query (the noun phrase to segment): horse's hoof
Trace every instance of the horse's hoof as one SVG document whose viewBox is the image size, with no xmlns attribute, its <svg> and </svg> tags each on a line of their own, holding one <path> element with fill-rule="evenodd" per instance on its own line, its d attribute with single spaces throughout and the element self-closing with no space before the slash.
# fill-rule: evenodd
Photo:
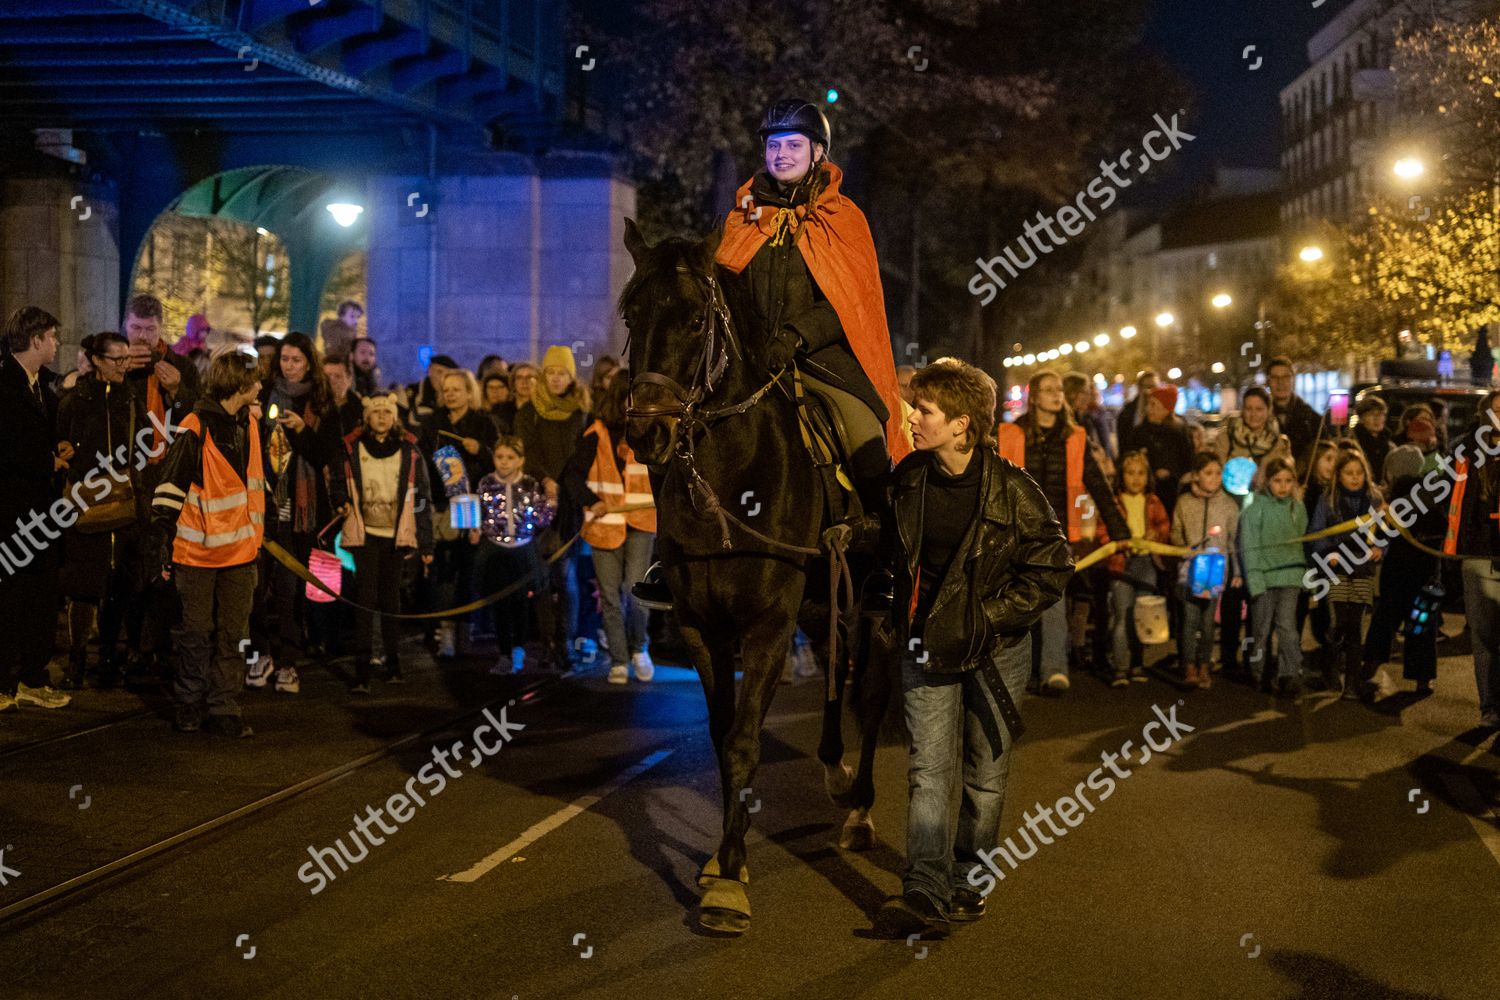
<svg viewBox="0 0 1500 1000">
<path fill-rule="evenodd" d="M 699 922 L 702 927 L 713 932 L 729 935 L 739 935 L 748 930 L 750 923 L 750 907 L 744 883 L 733 880 L 713 877 L 700 900 Z"/>
<path fill-rule="evenodd" d="M 855 773 L 847 764 L 841 762 L 836 769 L 825 764 L 825 789 L 830 798 L 837 803 L 840 798 L 848 795 L 854 783 Z"/>
<path fill-rule="evenodd" d="M 872 850 L 876 845 L 877 840 L 873 823 L 867 815 L 861 816 L 858 810 L 851 814 L 842 827 L 838 843 L 841 849 L 859 852 Z"/>
<path fill-rule="evenodd" d="M 717 856 L 715 855 L 709 858 L 702 869 L 698 878 L 699 889 L 707 889 L 713 881 L 718 880 L 722 878 L 721 872 Z M 739 875 L 739 882 L 748 886 L 748 866 L 742 863 Z"/>
</svg>

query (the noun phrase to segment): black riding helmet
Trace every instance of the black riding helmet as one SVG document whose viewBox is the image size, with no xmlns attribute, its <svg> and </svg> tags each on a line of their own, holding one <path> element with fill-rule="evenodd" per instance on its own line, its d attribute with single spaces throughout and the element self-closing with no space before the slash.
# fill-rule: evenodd
<svg viewBox="0 0 1500 1000">
<path fill-rule="evenodd" d="M 759 130 L 760 141 L 763 145 L 769 135 L 784 132 L 798 132 L 824 147 L 824 159 L 831 153 L 831 130 L 827 116 L 815 105 L 802 99 L 784 99 L 771 104 L 764 114 Z"/>
</svg>

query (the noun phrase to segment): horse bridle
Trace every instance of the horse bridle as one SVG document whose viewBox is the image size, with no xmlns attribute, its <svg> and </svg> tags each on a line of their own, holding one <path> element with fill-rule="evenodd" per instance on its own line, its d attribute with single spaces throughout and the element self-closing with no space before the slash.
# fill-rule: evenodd
<svg viewBox="0 0 1500 1000">
<path fill-rule="evenodd" d="M 674 416 L 690 422 L 694 419 L 696 408 L 712 391 L 728 366 L 731 344 L 737 355 L 741 353 L 735 338 L 722 287 L 711 270 L 706 277 L 708 292 L 703 311 L 694 331 L 703 341 L 698 359 L 693 366 L 690 387 L 686 388 L 669 376 L 656 372 L 632 373 L 631 392 L 626 411 L 627 419 Z M 655 384 L 665 389 L 677 402 L 638 406 L 634 401 L 634 388 L 638 384 Z M 692 274 L 691 270 L 685 265 L 678 265 L 678 272 Z"/>
</svg>

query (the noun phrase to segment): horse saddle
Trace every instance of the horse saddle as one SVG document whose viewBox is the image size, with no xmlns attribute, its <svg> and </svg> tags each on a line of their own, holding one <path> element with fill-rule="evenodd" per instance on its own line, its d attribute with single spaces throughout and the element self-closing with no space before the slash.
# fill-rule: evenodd
<svg viewBox="0 0 1500 1000">
<path fill-rule="evenodd" d="M 825 495 L 832 523 L 848 523 L 856 527 L 862 525 L 864 511 L 849 473 L 852 442 L 841 411 L 832 398 L 820 391 L 816 380 L 804 375 L 799 368 L 794 368 L 793 389 L 802 441 L 825 484 Z"/>
</svg>

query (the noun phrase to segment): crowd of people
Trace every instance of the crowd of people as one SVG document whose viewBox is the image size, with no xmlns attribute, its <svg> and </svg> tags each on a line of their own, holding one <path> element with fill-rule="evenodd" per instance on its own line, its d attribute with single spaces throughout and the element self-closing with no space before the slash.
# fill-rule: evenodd
<svg viewBox="0 0 1500 1000">
<path fill-rule="evenodd" d="M 79 688 L 171 684 L 178 730 L 248 735 L 238 698 L 245 686 L 297 695 L 304 666 L 352 655 L 345 681 L 352 696 L 369 694 L 372 681 L 402 684 L 403 614 L 423 615 L 423 637 L 440 661 L 471 653 L 492 632 L 499 654 L 491 672 L 563 671 L 608 655 L 611 684 L 652 681 L 646 611 L 630 595 L 653 559 L 656 522 L 648 478 L 624 439 L 626 377 L 614 358 L 599 358 L 586 385 L 568 346 L 551 346 L 538 364 L 485 356 L 472 372 L 447 355 L 436 355 L 416 385 L 388 385 L 380 373 L 376 340 L 356 333 L 363 308 L 347 301 L 313 338 L 301 332 L 217 345 L 199 316 L 169 345 L 160 300 L 145 294 L 130 299 L 121 329 L 85 337 L 75 372 L 55 374 L 59 320 L 37 306 L 18 309 L 6 322 L 0 401 L 12 431 L 0 446 L 0 523 L 19 529 L 0 545 L 0 601 L 15 627 L 0 656 L 0 713 L 24 706 L 63 708 Z M 53 685 L 48 666 L 60 644 L 67 650 L 60 681 Z M 298 572 L 310 566 L 321 588 Z"/>
<path fill-rule="evenodd" d="M 1443 598 L 1443 555 L 1459 566 L 1483 726 L 1500 729 L 1499 592 L 1494 585 L 1500 557 L 1500 463 L 1488 462 L 1490 435 L 1500 428 L 1500 390 L 1481 394 L 1469 429 L 1448 442 L 1446 409 L 1440 399 L 1406 404 L 1394 429 L 1379 393 L 1361 398 L 1352 431 L 1339 427 L 1295 394 L 1293 362 L 1278 356 L 1267 365 L 1266 385 L 1251 385 L 1241 395 L 1240 410 L 1211 429 L 1178 416 L 1178 389 L 1148 370 L 1137 375 L 1135 395 L 1115 415 L 1101 406 L 1096 388 L 1084 375 L 1040 371 L 1031 377 L 1018 419 L 997 428 L 999 453 L 1026 469 L 1046 493 L 1082 566 L 1069 583 L 1068 598 L 1043 613 L 1033 635 L 1036 681 L 1045 693 L 1067 691 L 1071 671 L 1087 663 L 1115 687 L 1145 680 L 1144 647 L 1175 636 L 1176 648 L 1157 663 L 1176 670 L 1186 685 L 1207 689 L 1218 672 L 1284 697 L 1333 688 L 1346 698 L 1373 701 L 1378 695 L 1377 671 L 1391 660 L 1396 636 L 1402 635 L 1402 677 L 1425 695 L 1435 680 Z M 1091 547 L 1114 540 L 1124 542 L 1105 562 L 1085 562 Z M 1302 636 L 1310 618 L 1313 647 L 1304 657 Z"/>
</svg>

